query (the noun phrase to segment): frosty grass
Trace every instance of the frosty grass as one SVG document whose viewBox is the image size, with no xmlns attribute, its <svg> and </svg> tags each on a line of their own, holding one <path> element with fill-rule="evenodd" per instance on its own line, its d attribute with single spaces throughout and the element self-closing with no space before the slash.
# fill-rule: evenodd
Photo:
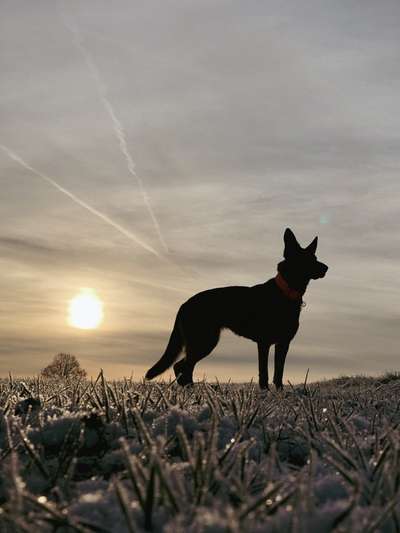
<svg viewBox="0 0 400 533">
<path fill-rule="evenodd" d="M 200 382 L 191 388 L 180 388 L 174 383 L 139 383 L 129 380 L 109 383 L 101 372 L 96 382 L 66 382 L 36 379 L 0 380 L 0 532 L 123 532 L 162 531 L 167 533 L 192 532 L 349 532 L 400 532 L 400 374 L 393 373 L 377 378 L 353 377 L 294 387 L 288 385 L 283 392 L 261 393 L 255 384 L 238 385 Z"/>
</svg>

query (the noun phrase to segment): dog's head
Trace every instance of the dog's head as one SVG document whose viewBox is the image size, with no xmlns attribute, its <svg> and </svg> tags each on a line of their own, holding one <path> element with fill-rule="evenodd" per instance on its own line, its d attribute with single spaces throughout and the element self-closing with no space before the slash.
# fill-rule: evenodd
<svg viewBox="0 0 400 533">
<path fill-rule="evenodd" d="M 284 252 L 284 256 L 285 260 L 278 264 L 278 269 L 292 288 L 302 290 L 304 290 L 310 280 L 315 279 L 323 278 L 328 270 L 328 266 L 323 263 L 318 261 L 315 255 L 319 237 L 315 237 L 313 241 L 305 248 L 301 247 L 292 231 L 288 227 L 284 234 L 284 241 L 285 245 Z"/>
</svg>

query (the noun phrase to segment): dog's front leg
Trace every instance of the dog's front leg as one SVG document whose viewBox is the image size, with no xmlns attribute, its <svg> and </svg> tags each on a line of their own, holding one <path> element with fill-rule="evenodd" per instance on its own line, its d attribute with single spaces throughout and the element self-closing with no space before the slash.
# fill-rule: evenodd
<svg viewBox="0 0 400 533">
<path fill-rule="evenodd" d="M 289 347 L 290 342 L 285 343 L 280 343 L 275 345 L 275 352 L 274 377 L 273 382 L 278 390 L 283 388 L 282 380 L 285 362 L 286 357 Z"/>
<path fill-rule="evenodd" d="M 259 378 L 259 385 L 261 389 L 268 389 L 268 358 L 270 345 L 262 342 L 258 342 L 258 356 Z"/>
</svg>

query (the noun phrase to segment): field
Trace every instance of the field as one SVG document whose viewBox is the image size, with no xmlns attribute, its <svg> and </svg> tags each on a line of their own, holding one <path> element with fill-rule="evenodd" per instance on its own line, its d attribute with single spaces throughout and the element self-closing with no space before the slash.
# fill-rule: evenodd
<svg viewBox="0 0 400 533">
<path fill-rule="evenodd" d="M 400 532 L 400 374 L 389 373 L 379 378 L 346 377 L 324 382 L 285 387 L 283 392 L 261 393 L 255 384 L 198 383 L 194 387 L 182 389 L 174 383 L 140 383 L 127 380 L 109 383 L 101 372 L 95 382 L 69 382 L 33 379 L 0 381 L 0 532 L 126 532 L 161 531 L 169 533 L 190 532 L 349 532 Z"/>
</svg>

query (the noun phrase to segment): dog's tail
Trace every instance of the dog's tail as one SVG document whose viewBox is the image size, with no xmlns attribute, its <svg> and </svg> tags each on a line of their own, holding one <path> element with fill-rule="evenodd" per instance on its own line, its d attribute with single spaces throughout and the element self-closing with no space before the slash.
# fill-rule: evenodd
<svg viewBox="0 0 400 533">
<path fill-rule="evenodd" d="M 147 371 L 145 377 L 150 380 L 164 372 L 166 370 L 175 362 L 182 350 L 184 345 L 184 341 L 183 336 L 180 325 L 180 313 L 178 312 L 172 332 L 166 349 L 160 360 Z"/>
</svg>

